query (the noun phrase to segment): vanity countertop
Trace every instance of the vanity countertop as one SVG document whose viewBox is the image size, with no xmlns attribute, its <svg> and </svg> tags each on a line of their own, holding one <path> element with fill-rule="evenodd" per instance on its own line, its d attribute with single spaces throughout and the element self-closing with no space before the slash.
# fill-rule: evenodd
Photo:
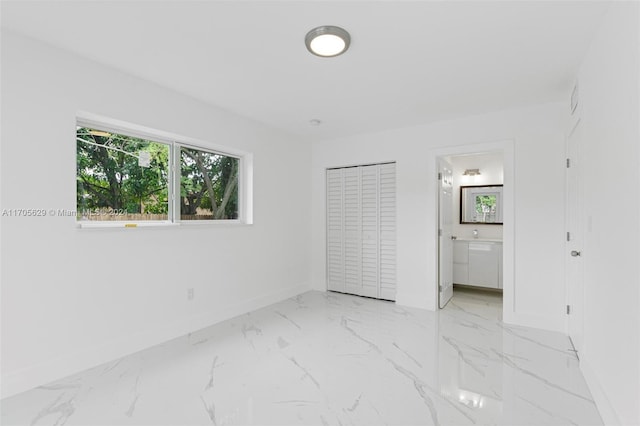
<svg viewBox="0 0 640 426">
<path fill-rule="evenodd" d="M 479 238 L 468 237 L 458 237 L 453 241 L 457 241 L 478 242 L 491 242 L 502 243 L 502 239 Z"/>
</svg>

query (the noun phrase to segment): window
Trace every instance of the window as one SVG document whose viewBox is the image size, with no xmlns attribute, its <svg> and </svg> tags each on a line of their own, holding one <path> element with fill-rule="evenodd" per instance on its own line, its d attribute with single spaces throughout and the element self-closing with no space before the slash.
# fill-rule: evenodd
<svg viewBox="0 0 640 426">
<path fill-rule="evenodd" d="M 192 148 L 180 147 L 181 172 L 180 185 L 180 220 L 201 220 L 238 219 L 238 179 L 239 159 L 215 153 Z"/>
<path fill-rule="evenodd" d="M 77 217 L 81 220 L 106 221 L 146 221 L 150 220 L 165 221 L 169 219 L 169 172 L 170 146 L 167 144 L 86 127 L 77 127 Z"/>
<path fill-rule="evenodd" d="M 491 216 L 495 216 L 496 212 L 497 196 L 495 195 L 476 195 L 475 210 L 475 216 L 479 221 L 488 222 L 487 218 Z"/>
<path fill-rule="evenodd" d="M 502 197 L 503 185 L 487 185 L 483 186 L 460 186 L 460 224 L 473 224 L 477 223 L 492 224 L 503 224 L 502 213 Z"/>
<path fill-rule="evenodd" d="M 77 201 L 76 215 L 78 220 L 87 223 L 96 222 L 163 223 L 226 220 L 238 220 L 240 216 L 239 182 L 241 158 L 160 138 L 155 139 L 126 132 L 108 130 L 108 126 L 88 125 L 79 121 L 76 129 Z"/>
</svg>

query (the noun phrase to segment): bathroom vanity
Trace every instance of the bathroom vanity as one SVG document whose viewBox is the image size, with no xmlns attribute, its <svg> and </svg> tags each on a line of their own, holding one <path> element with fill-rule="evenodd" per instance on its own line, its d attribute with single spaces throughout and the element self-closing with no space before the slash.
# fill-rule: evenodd
<svg viewBox="0 0 640 426">
<path fill-rule="evenodd" d="M 467 239 L 461 238 L 453 241 L 453 283 L 457 284 L 496 289 L 502 289 L 502 241 L 489 239 Z"/>
</svg>

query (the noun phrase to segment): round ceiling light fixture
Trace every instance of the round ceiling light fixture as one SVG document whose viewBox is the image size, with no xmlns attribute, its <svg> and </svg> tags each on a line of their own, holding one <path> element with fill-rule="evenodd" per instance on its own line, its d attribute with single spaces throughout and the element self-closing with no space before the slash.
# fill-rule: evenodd
<svg viewBox="0 0 640 426">
<path fill-rule="evenodd" d="M 320 26 L 309 31 L 305 38 L 305 43 L 307 48 L 312 54 L 323 57 L 332 57 L 337 56 L 343 53 L 349 48 L 350 42 L 350 36 L 348 32 L 340 27 L 332 26 Z"/>
</svg>

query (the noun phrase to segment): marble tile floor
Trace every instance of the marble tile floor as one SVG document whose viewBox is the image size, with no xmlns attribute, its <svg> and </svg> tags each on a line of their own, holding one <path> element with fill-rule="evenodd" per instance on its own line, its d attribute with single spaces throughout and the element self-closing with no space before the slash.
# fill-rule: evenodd
<svg viewBox="0 0 640 426">
<path fill-rule="evenodd" d="M 446 308 L 438 313 L 398 306 L 394 303 L 329 292 L 309 292 L 284 301 L 1 401 L 1 425 L 409 425 L 597 425 L 602 423 L 567 337 L 561 334 L 502 324 L 500 295 L 458 290 Z"/>
</svg>

